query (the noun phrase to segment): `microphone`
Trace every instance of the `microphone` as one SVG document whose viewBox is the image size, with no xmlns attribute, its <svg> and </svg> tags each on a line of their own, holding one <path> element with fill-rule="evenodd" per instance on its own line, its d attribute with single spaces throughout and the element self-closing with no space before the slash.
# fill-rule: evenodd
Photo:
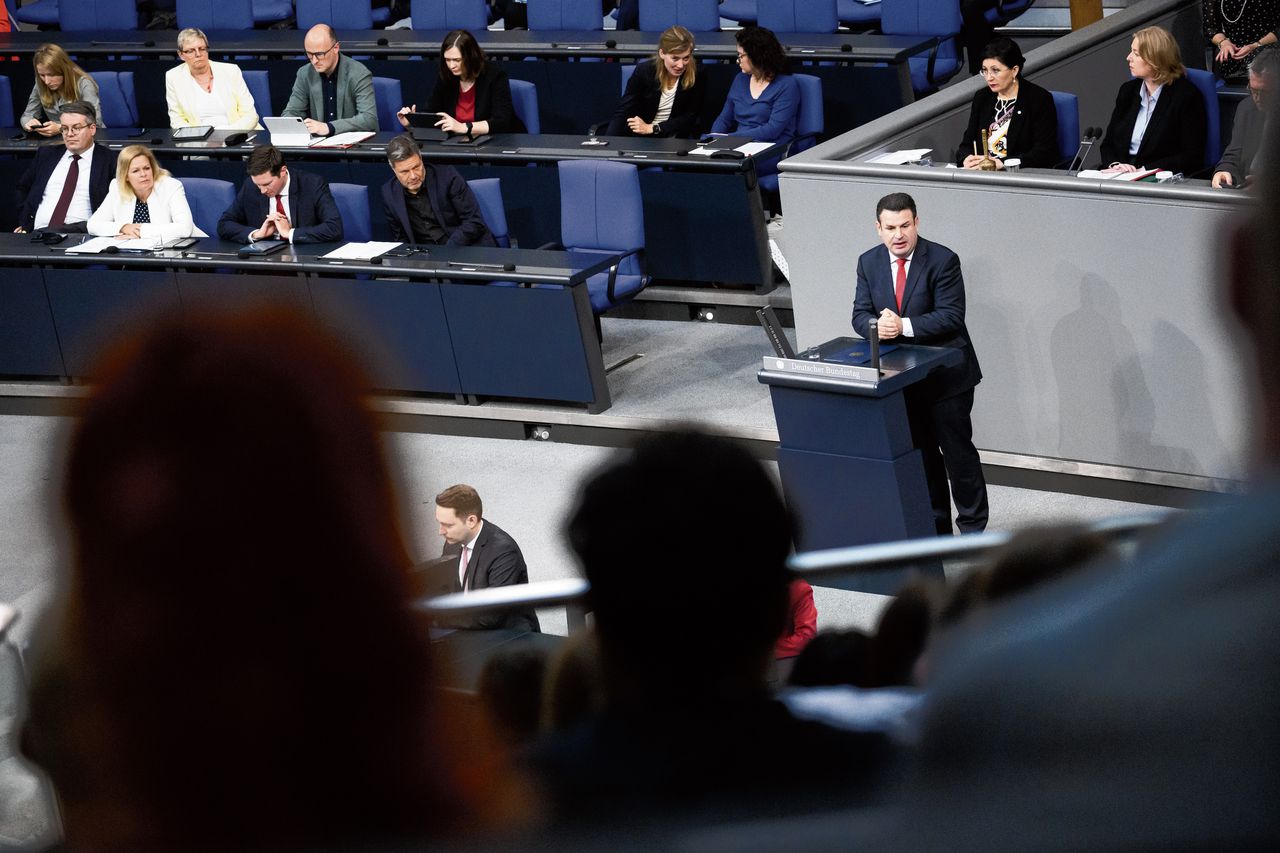
<svg viewBox="0 0 1280 853">
<path fill-rule="evenodd" d="M 1086 127 L 1076 154 L 1072 158 L 1068 166 L 1068 175 L 1076 175 L 1082 167 L 1093 146 L 1103 133 L 1103 129 L 1099 127 Z"/>
<path fill-rule="evenodd" d="M 870 365 L 877 373 L 877 378 L 880 374 L 880 359 L 878 329 L 874 316 L 869 324 L 868 334 Z"/>
<path fill-rule="evenodd" d="M 607 39 L 605 42 L 605 46 L 611 49 L 616 48 L 617 44 L 616 39 Z"/>
</svg>

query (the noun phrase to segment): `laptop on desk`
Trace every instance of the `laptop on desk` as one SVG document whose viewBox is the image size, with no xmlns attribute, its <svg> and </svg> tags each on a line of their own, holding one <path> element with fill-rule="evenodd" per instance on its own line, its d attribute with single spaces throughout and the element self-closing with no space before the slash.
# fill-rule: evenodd
<svg viewBox="0 0 1280 853">
<path fill-rule="evenodd" d="M 270 144 L 279 147 L 308 147 L 313 140 L 320 137 L 313 137 L 307 129 L 304 120 L 299 117 L 263 117 L 262 120 L 270 134 Z"/>
</svg>

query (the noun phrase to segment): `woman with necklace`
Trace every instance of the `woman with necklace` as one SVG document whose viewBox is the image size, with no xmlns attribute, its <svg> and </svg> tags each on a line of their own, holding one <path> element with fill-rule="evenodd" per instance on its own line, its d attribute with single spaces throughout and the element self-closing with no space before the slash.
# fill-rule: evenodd
<svg viewBox="0 0 1280 853">
<path fill-rule="evenodd" d="M 988 86 L 975 94 L 965 134 L 956 154 L 956 163 L 967 169 L 977 169 L 983 158 L 981 147 L 981 129 L 987 129 L 992 160 L 1003 170 L 1005 159 L 1015 158 L 1028 168 L 1052 168 L 1060 159 L 1057 142 L 1057 116 L 1052 96 L 1047 90 L 1022 78 L 1024 58 L 1017 44 L 1009 38 L 1000 37 L 989 42 L 982 53 L 981 72 Z"/>
<path fill-rule="evenodd" d="M 1280 20 L 1280 0 L 1202 0 L 1202 19 L 1205 36 L 1213 45 L 1216 74 L 1225 80 L 1242 81 L 1247 80 L 1247 68 L 1252 56 L 1261 50 L 1273 47 L 1279 39 L 1276 30 Z"/>
</svg>

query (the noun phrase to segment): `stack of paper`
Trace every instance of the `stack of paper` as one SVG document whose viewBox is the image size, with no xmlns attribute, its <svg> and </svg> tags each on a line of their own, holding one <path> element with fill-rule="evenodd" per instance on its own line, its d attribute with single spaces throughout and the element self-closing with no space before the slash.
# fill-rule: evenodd
<svg viewBox="0 0 1280 853">
<path fill-rule="evenodd" d="M 369 260 L 374 257 L 384 254 L 402 245 L 400 242 L 386 242 L 370 241 L 368 242 L 350 242 L 322 256 L 323 259 L 347 260 Z"/>
</svg>

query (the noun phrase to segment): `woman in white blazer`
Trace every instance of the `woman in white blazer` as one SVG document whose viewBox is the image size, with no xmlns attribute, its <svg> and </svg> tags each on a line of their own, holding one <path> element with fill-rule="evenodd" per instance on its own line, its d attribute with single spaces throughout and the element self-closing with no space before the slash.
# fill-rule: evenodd
<svg viewBox="0 0 1280 853">
<path fill-rule="evenodd" d="M 208 236 L 195 226 L 182 183 L 160 167 L 153 153 L 144 145 L 131 145 L 121 151 L 117 161 L 116 178 L 112 180 L 106 198 L 90 218 L 87 227 L 88 233 L 95 236 L 114 236 L 122 238 L 159 238 L 164 240 Z"/>
<path fill-rule="evenodd" d="M 209 60 L 207 36 L 198 28 L 186 28 L 177 35 L 178 54 L 184 63 L 166 72 L 166 101 L 172 128 L 207 125 L 220 129 L 242 130 L 259 129 L 257 108 L 237 65 Z"/>
</svg>

